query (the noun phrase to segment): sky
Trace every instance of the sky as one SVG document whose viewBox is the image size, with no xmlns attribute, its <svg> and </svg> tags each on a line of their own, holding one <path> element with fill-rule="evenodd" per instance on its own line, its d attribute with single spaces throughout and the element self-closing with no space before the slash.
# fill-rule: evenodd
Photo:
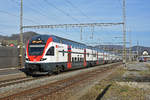
<svg viewBox="0 0 150 100">
<path fill-rule="evenodd" d="M 46 25 L 65 24 L 69 24 L 92 23 L 115 23 L 122 22 L 122 0 L 23 0 L 23 24 L 24 26 L 33 25 Z M 82 35 L 83 39 L 81 41 L 80 38 L 80 28 L 68 28 L 46 29 L 24 29 L 24 32 L 29 31 L 33 31 L 42 34 L 51 34 L 70 39 L 76 41 L 85 43 L 91 45 L 93 45 L 93 43 L 97 44 L 115 44 L 122 45 L 122 39 L 123 35 L 122 30 L 122 25 L 117 25 L 115 26 L 108 26 L 94 27 L 94 29 L 91 27 L 83 28 L 82 31 Z M 149 7 L 150 1 L 148 0 L 126 0 L 126 16 L 127 30 L 127 43 L 131 37 L 132 41 L 132 45 L 136 45 L 138 40 L 140 45 L 150 47 L 150 19 L 149 21 L 150 15 L 150 5 Z M 0 35 L 9 36 L 13 34 L 19 33 L 19 29 L 20 17 L 19 19 L 20 11 L 20 0 L 1 0 L 0 3 Z M 93 40 L 91 37 L 92 31 L 94 35 Z M 129 44 L 126 45 L 129 46 Z M 114 37 L 119 37 L 117 38 Z"/>
</svg>

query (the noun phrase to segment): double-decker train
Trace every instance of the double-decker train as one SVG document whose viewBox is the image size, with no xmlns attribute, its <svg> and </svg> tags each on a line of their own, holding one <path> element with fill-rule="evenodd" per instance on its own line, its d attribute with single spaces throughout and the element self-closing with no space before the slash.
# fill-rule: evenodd
<svg viewBox="0 0 150 100">
<path fill-rule="evenodd" d="M 52 72 L 58 73 L 62 71 L 73 69 L 88 67 L 97 65 L 102 64 L 116 62 L 121 60 L 123 59 L 119 56 L 115 54 L 90 46 L 84 45 L 86 44 L 76 42 L 71 40 L 65 39 L 57 36 L 51 35 L 39 35 L 32 37 L 30 41 L 29 39 L 26 49 L 26 54 L 25 69 L 26 69 L 28 73 L 33 74 L 45 74 L 54 73 Z"/>
</svg>

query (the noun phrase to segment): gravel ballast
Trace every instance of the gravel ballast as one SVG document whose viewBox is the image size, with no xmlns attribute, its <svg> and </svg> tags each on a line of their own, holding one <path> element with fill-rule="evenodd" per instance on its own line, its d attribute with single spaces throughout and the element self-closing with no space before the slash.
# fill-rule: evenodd
<svg viewBox="0 0 150 100">
<path fill-rule="evenodd" d="M 84 73 L 85 72 L 94 70 L 98 69 L 102 67 L 106 67 L 110 65 L 100 65 L 102 66 L 91 67 L 93 68 L 82 69 L 74 71 L 66 72 L 61 74 L 48 77 L 46 77 L 44 78 L 31 81 L 22 83 L 20 83 L 13 85 L 8 86 L 0 88 L 0 97 L 8 96 L 9 95 L 20 92 L 21 91 L 23 91 L 29 89 L 38 87 L 44 85 L 54 82 L 59 81 L 57 80 L 62 80 L 69 77 L 80 74 L 80 73 Z"/>
</svg>

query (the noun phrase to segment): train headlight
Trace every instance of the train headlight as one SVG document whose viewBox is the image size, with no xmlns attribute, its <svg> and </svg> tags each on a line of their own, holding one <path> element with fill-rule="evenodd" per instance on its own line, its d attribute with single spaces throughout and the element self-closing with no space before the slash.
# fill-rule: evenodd
<svg viewBox="0 0 150 100">
<path fill-rule="evenodd" d="M 26 61 L 29 61 L 28 57 L 27 59 L 26 57 Z"/>
<path fill-rule="evenodd" d="M 47 59 L 48 58 L 44 58 L 40 59 L 40 61 L 43 61 Z"/>
</svg>

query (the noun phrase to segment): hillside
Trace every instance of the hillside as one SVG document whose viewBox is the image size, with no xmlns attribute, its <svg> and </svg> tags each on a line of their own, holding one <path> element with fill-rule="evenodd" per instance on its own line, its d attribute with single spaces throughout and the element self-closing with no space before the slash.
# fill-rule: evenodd
<svg viewBox="0 0 150 100">
<path fill-rule="evenodd" d="M 120 50 L 124 47 L 120 45 L 96 45 L 98 46 L 94 46 L 99 48 L 102 49 L 110 49 L 108 50 L 119 49 Z"/>
<path fill-rule="evenodd" d="M 98 48 L 111 51 L 118 50 L 118 52 L 122 53 L 120 52 L 123 50 L 123 46 L 121 45 L 98 45 L 94 47 L 98 47 Z M 20 36 L 19 34 L 13 34 L 10 36 L 4 36 L 0 35 L 0 42 L 5 41 L 3 40 L 11 42 L 12 41 L 17 41 L 19 43 L 20 38 L 19 40 Z M 29 39 L 33 36 L 38 35 L 38 33 L 30 31 L 28 32 L 24 32 L 23 35 L 23 41 L 25 44 L 26 45 Z M 132 49 L 132 51 L 137 51 L 138 48 L 139 54 L 143 54 L 141 53 L 146 50 L 146 52 L 147 50 L 150 55 L 150 47 L 138 46 L 133 46 Z M 129 49 L 128 47 L 127 49 Z"/>
<path fill-rule="evenodd" d="M 3 42 L 1 43 L 5 45 L 9 43 L 7 42 L 11 43 L 11 41 L 17 41 L 16 45 L 19 43 L 20 39 L 20 35 L 18 34 L 13 34 L 10 36 L 4 36 L 0 35 L 0 42 Z M 23 35 L 23 41 L 26 45 L 27 43 L 27 42 L 32 36 L 39 35 L 37 33 L 30 31 L 28 32 L 24 32 Z"/>
<path fill-rule="evenodd" d="M 137 51 L 138 49 L 139 54 L 142 55 L 143 51 L 147 51 L 150 55 L 150 47 L 138 46 L 133 46 L 132 49 L 133 51 Z"/>
<path fill-rule="evenodd" d="M 123 46 L 119 45 L 98 45 L 94 47 L 98 47 L 98 48 L 111 51 L 116 50 L 121 50 L 119 51 L 123 50 Z M 138 51 L 141 56 L 143 52 L 143 51 L 147 51 L 150 55 L 150 47 L 138 46 L 133 46 L 132 49 L 132 51 L 136 51 L 134 52 Z M 129 50 L 129 48 L 126 49 Z"/>
</svg>

